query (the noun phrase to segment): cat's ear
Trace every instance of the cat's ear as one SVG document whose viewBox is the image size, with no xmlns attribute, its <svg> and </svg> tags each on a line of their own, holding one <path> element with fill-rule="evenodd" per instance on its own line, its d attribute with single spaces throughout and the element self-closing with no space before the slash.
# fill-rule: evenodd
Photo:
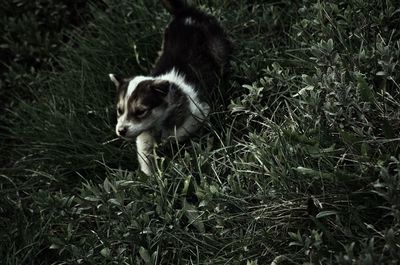
<svg viewBox="0 0 400 265">
<path fill-rule="evenodd" d="M 117 88 L 121 85 L 123 80 L 120 77 L 113 74 L 109 74 L 109 77 L 111 81 L 115 84 L 116 88 Z"/>
</svg>

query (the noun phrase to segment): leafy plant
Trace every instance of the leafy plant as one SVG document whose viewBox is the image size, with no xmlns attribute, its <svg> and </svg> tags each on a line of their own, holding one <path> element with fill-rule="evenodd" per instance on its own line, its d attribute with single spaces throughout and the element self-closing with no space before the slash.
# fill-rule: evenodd
<svg viewBox="0 0 400 265">
<path fill-rule="evenodd" d="M 147 74 L 157 56 L 163 30 L 170 17 L 158 1 L 112 1 L 90 7 L 90 20 L 83 29 L 71 31 L 66 42 L 58 52 L 42 50 L 57 66 L 39 74 L 28 72 L 28 82 L 21 81 L 33 96 L 28 98 L 17 92 L 2 127 L 3 145 L 9 155 L 2 154 L 2 160 L 9 161 L 0 171 L 0 255 L 4 264 L 289 264 L 395 264 L 399 263 L 399 171 L 400 93 L 398 64 L 400 47 L 399 14 L 395 1 L 271 1 L 192 1 L 202 8 L 218 17 L 227 29 L 236 47 L 228 79 L 223 81 L 213 103 L 214 109 L 204 134 L 183 144 L 163 143 L 157 149 L 157 174 L 149 178 L 137 171 L 134 146 L 114 139 L 115 110 L 113 105 L 114 89 L 107 79 L 109 71 L 126 75 Z M 3 17 L 5 24 L 15 25 L 9 17 Z M 61 4 L 57 12 L 64 10 Z"/>
</svg>

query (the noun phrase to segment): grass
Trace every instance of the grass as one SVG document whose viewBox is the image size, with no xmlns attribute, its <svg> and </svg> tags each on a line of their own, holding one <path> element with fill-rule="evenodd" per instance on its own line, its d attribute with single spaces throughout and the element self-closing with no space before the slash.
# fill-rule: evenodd
<svg viewBox="0 0 400 265">
<path fill-rule="evenodd" d="M 56 58 L 60 69 L 44 73 L 42 78 L 27 85 L 33 93 L 33 98 L 17 97 L 16 102 L 2 117 L 1 134 L 6 163 L 0 173 L 0 264 L 311 264 L 395 264 L 399 262 L 400 116 L 400 78 L 398 61 L 400 57 L 399 11 L 395 1 L 286 1 L 194 1 L 201 7 L 219 18 L 234 41 L 235 48 L 229 77 L 221 86 L 205 133 L 185 144 L 165 143 L 158 148 L 158 173 L 152 178 L 138 172 L 134 145 L 114 140 L 115 111 L 113 86 L 108 80 L 108 73 L 113 72 L 127 75 L 146 74 L 151 68 L 161 44 L 161 33 L 169 18 L 157 1 L 110 1 L 103 7 L 91 7 L 91 20 L 86 26 L 71 33 L 68 43 Z"/>
</svg>

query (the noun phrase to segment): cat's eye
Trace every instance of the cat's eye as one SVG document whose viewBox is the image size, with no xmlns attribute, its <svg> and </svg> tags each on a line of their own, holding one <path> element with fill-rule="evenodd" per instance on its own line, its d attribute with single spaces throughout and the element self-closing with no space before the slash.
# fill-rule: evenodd
<svg viewBox="0 0 400 265">
<path fill-rule="evenodd" d="M 146 115 L 148 111 L 148 109 L 139 109 L 135 110 L 133 117 L 134 116 L 140 118 L 144 117 Z"/>
</svg>

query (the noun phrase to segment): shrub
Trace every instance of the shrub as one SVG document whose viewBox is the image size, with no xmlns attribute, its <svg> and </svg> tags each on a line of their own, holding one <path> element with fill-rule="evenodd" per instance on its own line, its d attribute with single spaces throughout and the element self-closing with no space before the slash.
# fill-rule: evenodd
<svg viewBox="0 0 400 265">
<path fill-rule="evenodd" d="M 223 85 L 205 134 L 183 145 L 167 143 L 159 147 L 158 172 L 153 178 L 139 173 L 131 144 L 114 141 L 113 130 L 114 123 L 113 88 L 106 78 L 109 71 L 127 75 L 147 73 L 157 55 L 162 30 L 168 20 L 168 15 L 157 1 L 135 1 L 107 1 L 106 7 L 93 8 L 93 20 L 82 33 L 72 34 L 70 42 L 56 59 L 61 69 L 45 74 L 47 82 L 37 84 L 43 92 L 35 101 L 22 100 L 12 112 L 4 137 L 19 143 L 12 154 L 17 158 L 12 167 L 4 168 L 0 184 L 5 192 L 0 201 L 0 224 L 7 229 L 1 238 L 0 254 L 7 264 L 33 263 L 130 264 L 397 264 L 399 260 L 399 138 L 399 77 L 398 64 L 400 40 L 397 27 L 400 17 L 394 1 L 317 1 L 305 0 L 295 4 L 291 1 L 196 1 L 203 8 L 216 15 L 230 32 L 236 46 L 229 80 Z"/>
</svg>

